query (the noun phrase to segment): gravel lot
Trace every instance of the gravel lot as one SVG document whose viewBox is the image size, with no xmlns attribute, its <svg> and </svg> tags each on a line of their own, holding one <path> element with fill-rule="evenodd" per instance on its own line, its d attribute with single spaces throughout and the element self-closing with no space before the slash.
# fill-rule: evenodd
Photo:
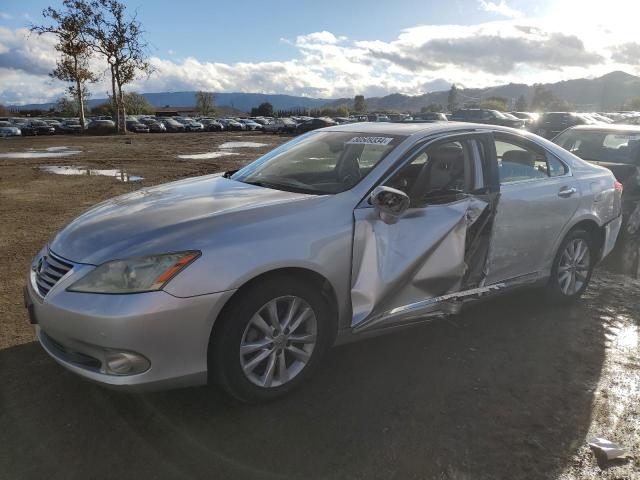
<svg viewBox="0 0 640 480">
<path fill-rule="evenodd" d="M 36 344 L 22 304 L 22 287 L 30 259 L 58 228 L 94 203 L 127 191 L 180 178 L 238 168 L 287 138 L 260 134 L 206 133 L 100 137 L 43 137 L 0 140 L 0 251 L 4 266 L 0 286 L 0 478 L 67 479 L 106 478 L 264 478 L 497 479 L 640 479 L 640 281 L 598 269 L 583 302 L 570 308 L 545 307 L 538 292 L 517 293 L 467 309 L 462 315 L 391 335 L 331 350 L 318 374 L 305 388 L 271 404 L 250 407 L 233 403 L 214 388 L 206 387 L 143 395 L 118 394 L 87 383 L 57 366 Z M 96 169 L 122 169 L 145 180 L 129 183 L 102 176 L 61 176 L 39 170 L 42 165 L 73 165 Z M 585 443 L 591 436 L 601 436 L 623 444 L 631 453 L 630 460 L 599 465 Z M 1 158 L 12 152 L 43 153 L 81 152 L 70 155 L 39 158 Z M 219 149 L 223 143 L 239 141 L 269 144 L 261 147 L 244 146 Z M 178 155 L 200 155 L 190 159 L 179 159 Z"/>
</svg>

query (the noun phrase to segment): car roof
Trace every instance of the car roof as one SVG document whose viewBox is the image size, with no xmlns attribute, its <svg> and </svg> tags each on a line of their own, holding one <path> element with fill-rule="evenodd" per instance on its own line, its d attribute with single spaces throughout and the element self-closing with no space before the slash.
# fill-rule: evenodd
<svg viewBox="0 0 640 480">
<path fill-rule="evenodd" d="M 571 127 L 571 130 L 591 131 L 612 132 L 623 132 L 640 133 L 640 125 L 613 124 L 600 124 L 596 125 L 582 125 Z"/>
<path fill-rule="evenodd" d="M 460 130 L 490 129 L 497 130 L 503 129 L 509 132 L 509 128 L 491 125 L 479 124 L 464 122 L 428 123 L 409 123 L 375 122 L 362 122 L 358 123 L 352 123 L 333 126 L 322 129 L 324 131 L 339 131 L 344 132 L 386 134 L 393 135 L 410 135 L 423 136 L 451 131 Z"/>
</svg>

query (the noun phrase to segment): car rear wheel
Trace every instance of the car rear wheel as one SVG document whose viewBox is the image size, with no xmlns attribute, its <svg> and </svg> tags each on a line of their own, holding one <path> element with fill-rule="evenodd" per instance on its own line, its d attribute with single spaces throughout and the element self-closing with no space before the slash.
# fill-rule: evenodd
<svg viewBox="0 0 640 480">
<path fill-rule="evenodd" d="M 560 302 L 568 302 L 576 300 L 582 295 L 588 286 L 595 264 L 595 254 L 592 240 L 588 232 L 576 229 L 572 231 L 566 236 L 559 249 L 554 262 L 550 279 L 547 288 L 548 294 L 552 300 Z"/>
<path fill-rule="evenodd" d="M 329 343 L 329 309 L 326 299 L 317 289 L 281 276 L 276 280 L 255 285 L 242 293 L 222 315 L 219 326 L 214 330 L 210 344 L 209 367 L 213 380 L 234 397 L 244 402 L 256 402 L 269 400 L 285 394 L 299 385 L 314 372 Z"/>
</svg>

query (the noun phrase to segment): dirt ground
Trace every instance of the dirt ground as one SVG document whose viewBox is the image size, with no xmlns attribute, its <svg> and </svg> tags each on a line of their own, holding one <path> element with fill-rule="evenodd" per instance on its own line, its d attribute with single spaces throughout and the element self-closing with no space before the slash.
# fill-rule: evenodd
<svg viewBox="0 0 640 480">
<path fill-rule="evenodd" d="M 0 278 L 0 479 L 175 478 L 235 478 L 526 479 L 640 479 L 640 281 L 598 269 L 582 303 L 562 308 L 545 305 L 538 292 L 521 292 L 469 308 L 463 314 L 392 335 L 332 349 L 319 372 L 306 387 L 283 399 L 261 406 L 237 405 L 211 386 L 144 395 L 119 394 L 85 382 L 52 362 L 35 341 L 23 307 L 21 290 L 31 258 L 62 225 L 95 203 L 130 190 L 176 179 L 237 168 L 287 138 L 257 134 L 212 133 L 115 137 L 44 137 L 0 140 L 0 250 L 4 274 Z M 134 184 L 99 176 L 60 176 L 38 170 L 41 165 L 77 165 L 98 169 L 120 169 L 145 179 Z M 596 435 L 622 444 L 631 453 L 629 460 L 598 464 L 585 442 Z M 220 151 L 219 144 L 232 141 L 260 142 L 268 146 L 227 150 L 239 154 L 206 160 L 180 160 L 177 155 Z M 68 157 L 7 159 L 1 154 L 62 147 L 82 152 Z"/>
</svg>

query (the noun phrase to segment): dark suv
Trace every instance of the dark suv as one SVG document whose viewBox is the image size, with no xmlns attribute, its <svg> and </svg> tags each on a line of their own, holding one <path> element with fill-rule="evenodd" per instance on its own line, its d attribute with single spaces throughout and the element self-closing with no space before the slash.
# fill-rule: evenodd
<svg viewBox="0 0 640 480">
<path fill-rule="evenodd" d="M 578 114 L 571 112 L 548 112 L 541 115 L 534 133 L 549 139 L 554 137 L 561 132 L 568 128 L 579 125 L 584 125 L 589 123 L 588 120 Z"/>
<path fill-rule="evenodd" d="M 509 118 L 497 110 L 481 109 L 464 109 L 453 112 L 450 120 L 455 121 L 469 122 L 486 124 L 506 126 L 514 128 L 524 128 L 525 124 L 525 121 L 517 118 Z"/>
</svg>

